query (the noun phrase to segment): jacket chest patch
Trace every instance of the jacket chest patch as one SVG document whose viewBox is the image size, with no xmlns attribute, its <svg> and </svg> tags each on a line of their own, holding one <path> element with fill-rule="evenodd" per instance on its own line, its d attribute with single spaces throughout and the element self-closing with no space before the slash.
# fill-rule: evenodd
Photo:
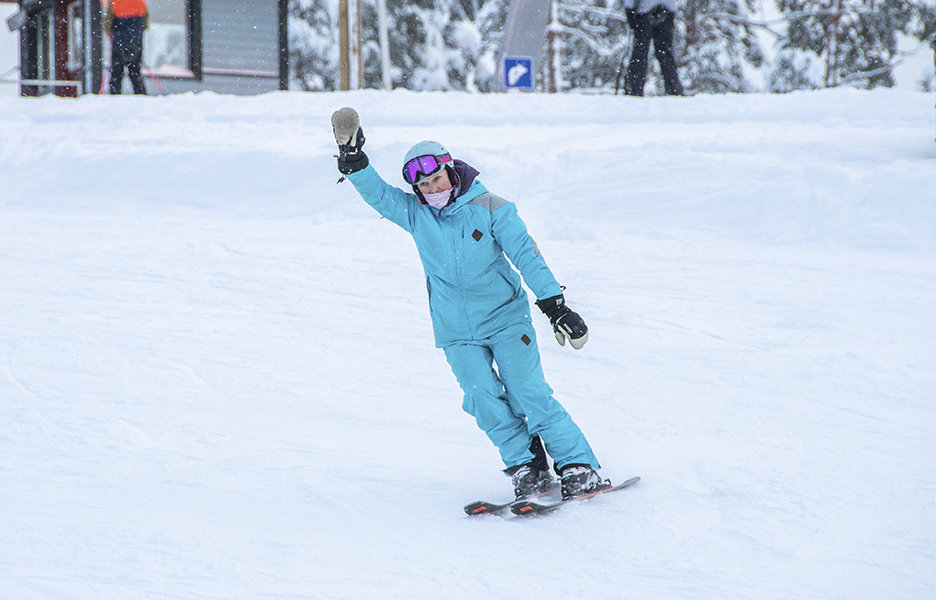
<svg viewBox="0 0 936 600">
<path fill-rule="evenodd" d="M 480 241 L 483 236 L 483 233 L 476 229 L 475 229 L 471 236 L 475 241 Z"/>
</svg>

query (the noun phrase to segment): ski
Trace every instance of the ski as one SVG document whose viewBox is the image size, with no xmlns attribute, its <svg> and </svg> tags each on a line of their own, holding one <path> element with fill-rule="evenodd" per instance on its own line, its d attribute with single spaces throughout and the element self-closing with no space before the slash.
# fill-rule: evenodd
<svg viewBox="0 0 936 600">
<path fill-rule="evenodd" d="M 478 501 L 470 503 L 464 506 L 465 513 L 470 516 L 475 516 L 491 514 L 498 514 L 502 513 L 517 503 L 527 502 L 532 499 L 541 498 L 551 493 L 558 488 L 558 480 L 548 489 L 538 494 L 532 495 L 522 499 L 510 501 L 505 503 L 495 503 L 484 501 Z"/>
<path fill-rule="evenodd" d="M 495 503 L 484 501 L 478 501 L 467 504 L 464 508 L 467 515 L 471 516 L 475 516 L 487 514 L 497 514 L 501 513 L 510 507 L 513 503 L 521 501 L 515 501 L 504 503 Z"/>
<path fill-rule="evenodd" d="M 570 503 L 591 498 L 595 496 L 619 490 L 626 488 L 640 481 L 640 477 L 634 477 L 618 485 L 605 487 L 591 493 L 566 500 L 561 500 L 551 503 L 539 503 L 528 499 L 514 502 L 508 505 L 512 513 L 518 516 L 528 516 L 547 513 L 557 509 Z"/>
</svg>

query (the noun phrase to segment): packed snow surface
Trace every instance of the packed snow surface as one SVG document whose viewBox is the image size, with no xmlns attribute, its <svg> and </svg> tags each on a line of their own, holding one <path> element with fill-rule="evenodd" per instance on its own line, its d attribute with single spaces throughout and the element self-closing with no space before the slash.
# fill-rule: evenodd
<svg viewBox="0 0 936 600">
<path fill-rule="evenodd" d="M 215 95 L 0 99 L 0 598 L 7 599 L 552 599 L 931 599 L 936 597 L 936 157 L 934 98 L 920 91 L 842 91 L 640 99 L 617 96 L 368 92 L 230 97 Z M 569 300 L 590 326 L 590 342 L 579 352 L 555 343 L 544 316 L 534 314 L 547 380 L 588 437 L 612 481 L 641 476 L 639 485 L 537 519 L 466 518 L 464 503 L 512 495 L 496 451 L 461 408 L 461 392 L 431 334 L 423 273 L 410 237 L 368 207 L 336 172 L 329 115 L 345 105 L 360 111 L 371 161 L 389 182 L 402 186 L 401 157 L 414 142 L 433 138 L 477 168 L 490 191 L 514 201 Z"/>
</svg>

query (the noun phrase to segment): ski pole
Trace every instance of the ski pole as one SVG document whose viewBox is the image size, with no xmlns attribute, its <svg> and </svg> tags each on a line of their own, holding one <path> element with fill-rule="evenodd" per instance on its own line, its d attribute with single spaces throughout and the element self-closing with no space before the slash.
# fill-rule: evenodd
<svg viewBox="0 0 936 600">
<path fill-rule="evenodd" d="M 168 95 L 164 88 L 160 81 L 153 70 L 145 63 L 141 63 L 157 86 L 158 89 L 161 95 Z"/>
<path fill-rule="evenodd" d="M 107 85 L 109 82 L 111 68 L 111 64 L 105 67 L 104 72 L 102 78 L 101 86 L 99 91 L 99 95 L 104 95 L 107 88 Z"/>
</svg>

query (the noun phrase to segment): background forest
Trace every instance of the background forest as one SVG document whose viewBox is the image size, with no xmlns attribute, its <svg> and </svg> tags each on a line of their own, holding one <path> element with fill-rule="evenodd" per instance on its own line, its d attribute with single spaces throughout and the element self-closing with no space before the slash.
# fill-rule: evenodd
<svg viewBox="0 0 936 600">
<path fill-rule="evenodd" d="M 931 0 L 766 0 L 682 0 L 679 5 L 675 46 L 681 79 L 688 93 L 777 92 L 847 86 L 866 88 L 894 86 L 893 69 L 908 56 L 933 46 L 936 39 L 936 11 Z M 490 91 L 509 0 L 387 0 L 388 22 L 393 86 L 416 90 L 441 90 Z M 554 4 L 559 21 L 552 28 L 561 59 L 560 89 L 619 91 L 630 50 L 630 32 L 624 18 L 623 0 L 565 0 Z M 338 90 L 337 0 L 290 0 L 292 88 L 317 91 Z M 363 87 L 383 87 L 375 0 L 361 0 Z M 650 60 L 648 95 L 663 91 L 655 60 Z M 915 83 L 919 89 L 932 90 L 935 86 L 932 69 Z"/>
</svg>

